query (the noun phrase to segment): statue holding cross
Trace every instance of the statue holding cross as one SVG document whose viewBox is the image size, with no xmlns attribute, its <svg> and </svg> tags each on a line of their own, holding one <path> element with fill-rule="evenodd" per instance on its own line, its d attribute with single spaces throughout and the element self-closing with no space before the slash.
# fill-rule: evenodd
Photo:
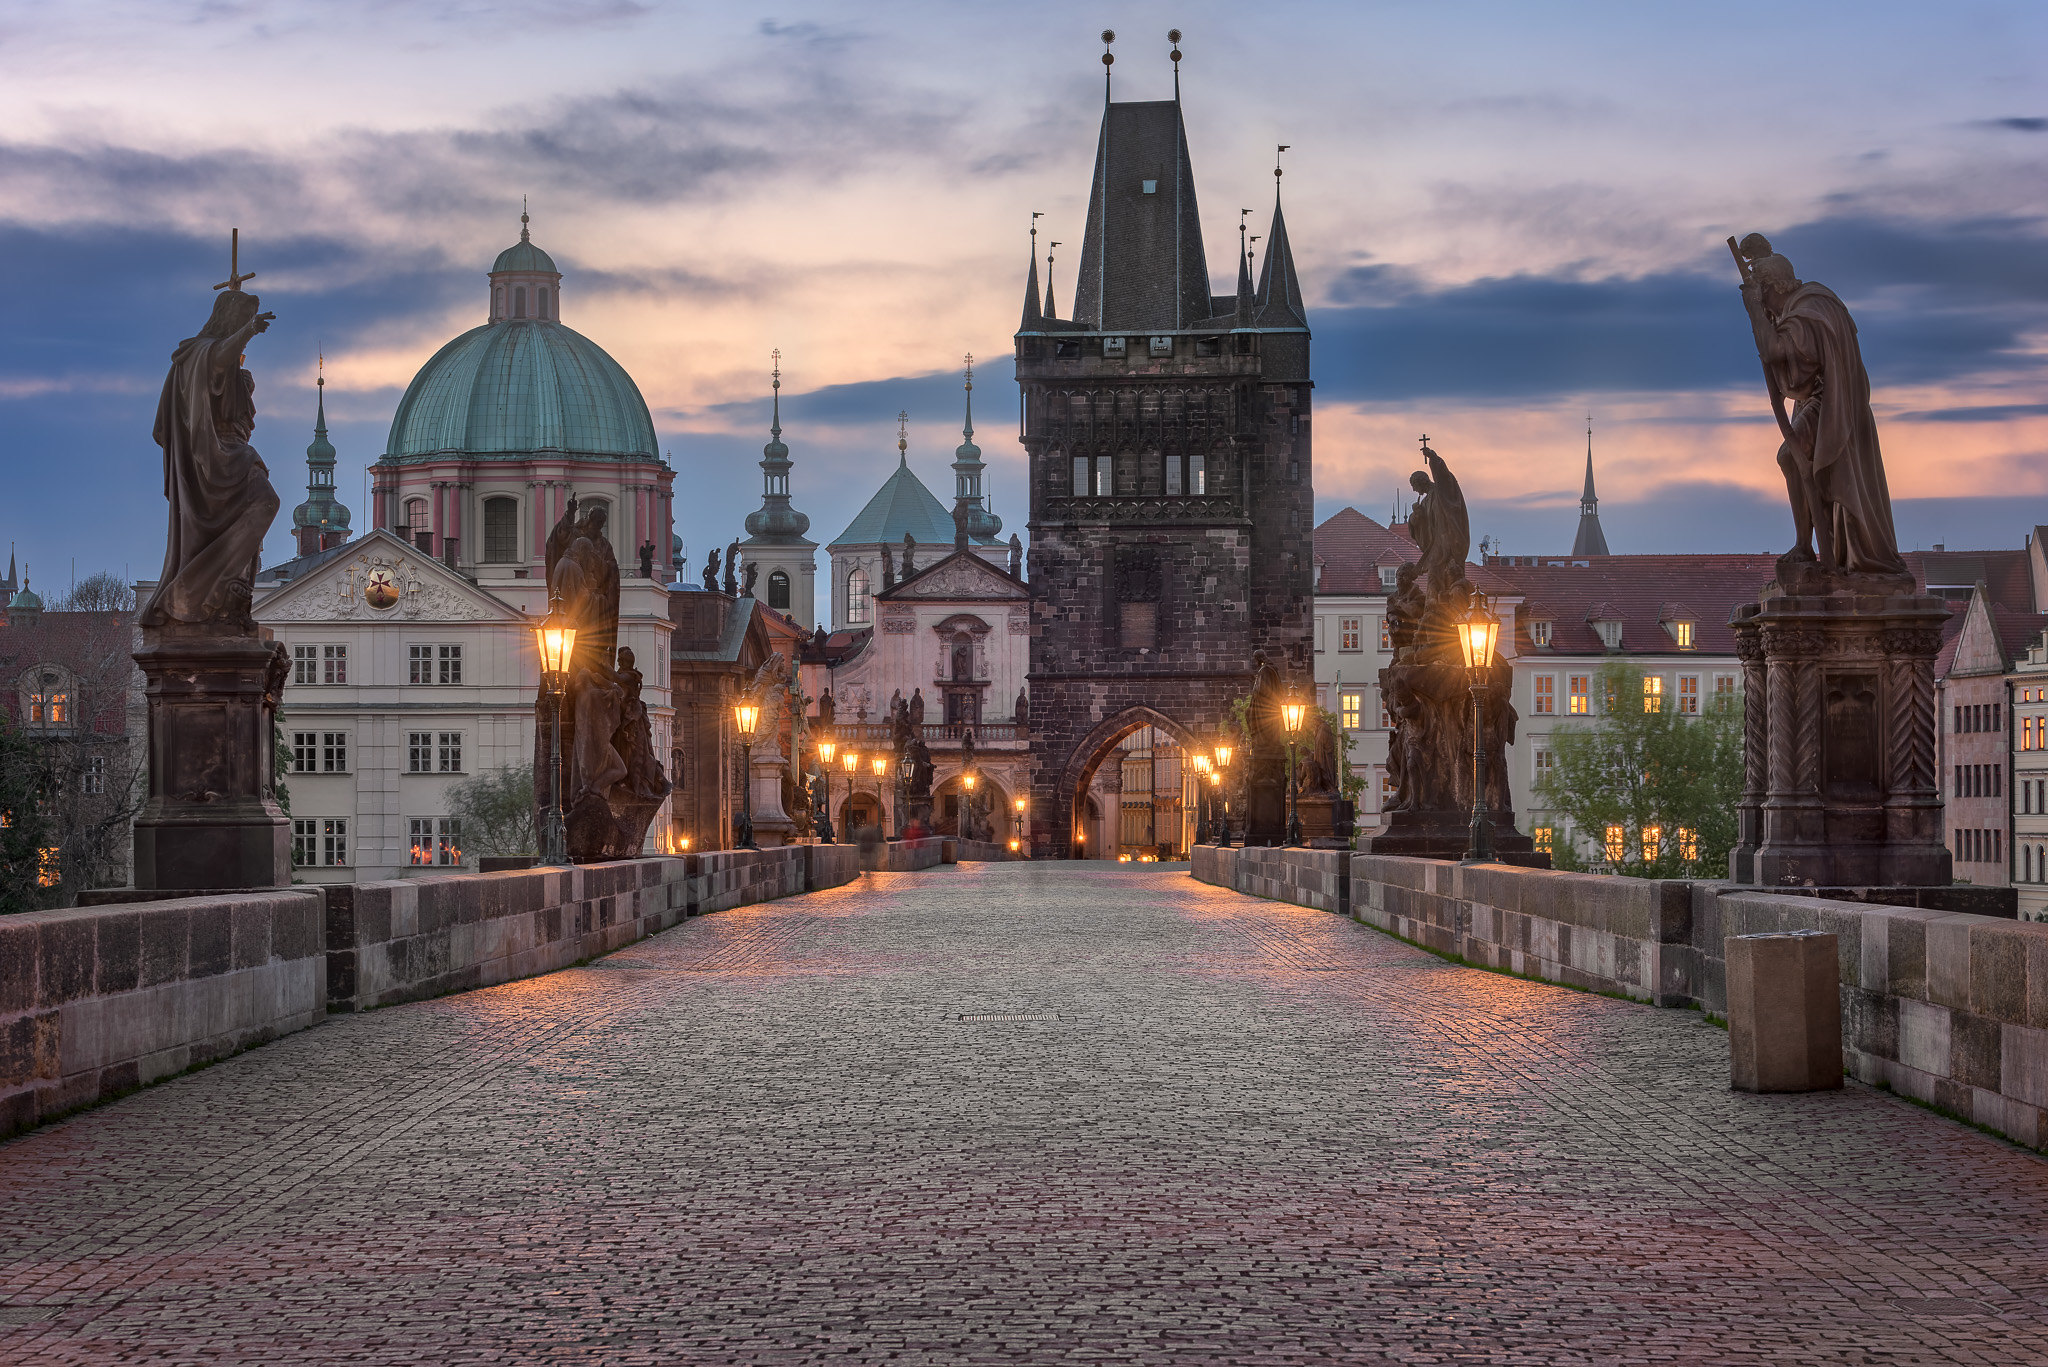
<svg viewBox="0 0 2048 1367">
<path fill-rule="evenodd" d="M 263 461 L 249 440 L 254 425 L 253 378 L 242 363 L 247 342 L 268 328 L 275 314 L 259 311 L 260 299 L 240 287 L 255 273 L 239 271 L 238 230 L 232 231 L 230 278 L 218 285 L 212 313 L 198 335 L 178 344 L 161 395 L 153 435 L 162 450 L 169 519 L 165 564 L 158 583 L 140 616 L 142 626 L 202 628 L 217 634 L 254 635 L 250 596 L 263 541 L 281 503 Z"/>
</svg>

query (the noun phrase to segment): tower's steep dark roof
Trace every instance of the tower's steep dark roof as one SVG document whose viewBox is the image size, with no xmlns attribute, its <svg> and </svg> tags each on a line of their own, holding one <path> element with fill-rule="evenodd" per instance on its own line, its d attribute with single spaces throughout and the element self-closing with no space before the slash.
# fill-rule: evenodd
<svg viewBox="0 0 2048 1367">
<path fill-rule="evenodd" d="M 1277 188 L 1276 198 L 1257 295 L 1257 324 L 1262 327 L 1306 326 L 1306 315 Z"/>
<path fill-rule="evenodd" d="M 1214 312 L 1184 125 L 1178 101 L 1108 103 L 1103 117 L 1071 318 L 1100 330 L 1161 330 L 1192 326 Z"/>
</svg>

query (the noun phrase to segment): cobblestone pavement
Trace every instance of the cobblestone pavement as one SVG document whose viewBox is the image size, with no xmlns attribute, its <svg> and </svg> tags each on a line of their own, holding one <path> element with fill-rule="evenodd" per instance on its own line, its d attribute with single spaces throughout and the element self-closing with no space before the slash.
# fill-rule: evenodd
<svg viewBox="0 0 2048 1367">
<path fill-rule="evenodd" d="M 2048 1361 L 2048 1163 L 1875 1091 L 1760 1098 L 1726 1090 L 1726 1036 L 1698 1018 L 1454 967 L 1340 918 L 1210 888 L 1171 871 L 1026 863 L 871 876 L 845 889 L 704 918 L 582 969 L 330 1023 L 0 1146 L 0 1362 L 765 1362 L 2034 1363 Z"/>
</svg>

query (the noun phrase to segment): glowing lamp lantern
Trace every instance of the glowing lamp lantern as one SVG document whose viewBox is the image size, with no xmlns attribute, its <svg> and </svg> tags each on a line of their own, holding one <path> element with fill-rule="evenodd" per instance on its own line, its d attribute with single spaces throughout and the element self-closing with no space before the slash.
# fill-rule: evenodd
<svg viewBox="0 0 2048 1367">
<path fill-rule="evenodd" d="M 1020 796 L 1014 800 L 1014 809 L 1021 815 L 1024 811 L 1026 807 L 1026 797 Z"/>
<path fill-rule="evenodd" d="M 1234 753 L 1234 747 L 1227 743 L 1218 743 L 1214 748 L 1214 762 L 1218 768 L 1228 768 Z"/>
<path fill-rule="evenodd" d="M 541 817 L 539 836 L 541 864 L 549 866 L 568 866 L 565 822 L 562 811 L 560 733 L 563 698 L 569 665 L 574 652 L 578 630 L 573 621 L 562 613 L 558 602 L 551 602 L 549 612 L 534 630 L 542 671 L 543 693 L 547 708 L 549 744 L 546 807 Z"/>
<path fill-rule="evenodd" d="M 1484 671 L 1490 669 L 1494 658 L 1500 622 L 1481 605 L 1475 605 L 1458 627 L 1459 641 L 1467 670 Z"/>
<path fill-rule="evenodd" d="M 877 780 L 883 778 L 887 771 L 888 763 L 887 757 L 883 755 L 877 755 L 872 758 L 871 764 L 872 772 Z"/>
<path fill-rule="evenodd" d="M 558 607 L 550 610 L 546 617 L 534 630 L 543 672 L 553 675 L 566 675 L 574 651 L 577 632 L 575 625 L 561 614 Z"/>
<path fill-rule="evenodd" d="M 974 792 L 977 782 L 977 775 L 971 772 L 963 775 L 962 782 L 965 788 L 970 795 Z"/>
<path fill-rule="evenodd" d="M 736 726 L 742 736 L 750 738 L 755 732 L 759 720 L 760 708 L 750 702 L 741 702 L 734 707 Z"/>
<path fill-rule="evenodd" d="M 1290 846 L 1300 846 L 1303 842 L 1303 834 L 1299 816 L 1295 749 L 1306 715 L 1308 706 L 1297 698 L 1290 697 L 1280 705 L 1281 716 L 1288 739 L 1288 766 L 1287 783 L 1288 813 L 1286 829 L 1286 843 Z"/>
<path fill-rule="evenodd" d="M 1281 705 L 1282 720 L 1286 731 L 1291 735 L 1299 733 L 1305 719 L 1306 705 L 1296 700 L 1288 700 Z"/>
<path fill-rule="evenodd" d="M 751 701 L 741 701 L 734 705 L 734 721 L 742 740 L 744 757 L 742 770 L 744 777 L 742 782 L 743 808 L 737 824 L 735 845 L 742 848 L 756 848 L 751 818 L 751 790 L 752 786 L 751 743 L 760 719 L 760 707 Z"/>
<path fill-rule="evenodd" d="M 828 738 L 817 741 L 816 748 L 819 759 L 819 773 L 823 787 L 822 802 L 816 815 L 816 833 L 820 840 L 829 843 L 834 840 L 830 819 L 831 804 L 830 795 L 830 766 L 837 750 L 836 742 Z"/>
<path fill-rule="evenodd" d="M 849 775 L 857 774 L 860 766 L 860 756 L 856 751 L 848 750 L 843 754 L 842 759 L 843 766 Z"/>
<path fill-rule="evenodd" d="M 833 762 L 837 748 L 836 742 L 829 740 L 820 740 L 817 744 L 817 751 L 822 764 L 828 766 Z"/>
</svg>

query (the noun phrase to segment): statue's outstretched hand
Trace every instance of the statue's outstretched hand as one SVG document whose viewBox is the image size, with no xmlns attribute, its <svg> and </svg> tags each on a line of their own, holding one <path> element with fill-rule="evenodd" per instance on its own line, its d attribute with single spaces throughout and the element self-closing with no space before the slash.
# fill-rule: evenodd
<svg viewBox="0 0 2048 1367">
<path fill-rule="evenodd" d="M 270 322 L 274 320 L 276 316 L 274 312 L 266 311 L 257 315 L 253 322 L 253 328 L 255 332 L 260 333 L 267 331 Z"/>
</svg>

